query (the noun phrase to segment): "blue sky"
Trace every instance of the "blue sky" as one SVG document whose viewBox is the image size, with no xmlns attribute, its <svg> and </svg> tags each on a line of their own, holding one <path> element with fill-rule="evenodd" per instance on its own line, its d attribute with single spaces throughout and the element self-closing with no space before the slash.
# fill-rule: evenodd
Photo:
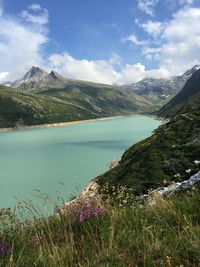
<svg viewBox="0 0 200 267">
<path fill-rule="evenodd" d="M 112 84 L 123 84 L 136 82 L 146 77 L 156 77 L 160 78 L 182 73 L 187 69 L 200 62 L 200 0 L 70 0 L 0 0 L 0 80 L 15 79 L 21 76 L 32 64 L 48 70 L 54 69 L 66 77 Z"/>
</svg>

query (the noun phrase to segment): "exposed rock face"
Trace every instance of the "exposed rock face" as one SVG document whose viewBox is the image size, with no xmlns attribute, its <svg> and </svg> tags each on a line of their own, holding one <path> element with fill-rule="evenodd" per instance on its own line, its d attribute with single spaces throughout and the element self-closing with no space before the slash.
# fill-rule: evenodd
<svg viewBox="0 0 200 267">
<path fill-rule="evenodd" d="M 200 182 L 200 171 L 192 176 L 187 180 L 185 180 L 182 182 L 175 182 L 170 185 L 166 187 L 162 187 L 158 189 L 153 191 L 153 192 L 151 193 L 165 196 L 167 195 L 175 193 L 179 191 L 190 189 L 195 184 Z M 189 173 L 189 170 L 188 171 Z"/>
<path fill-rule="evenodd" d="M 145 96 L 153 101 L 160 101 L 165 102 L 169 100 L 181 90 L 185 84 L 188 79 L 199 69 L 200 69 L 200 65 L 195 65 L 194 67 L 189 70 L 187 70 L 184 74 L 179 76 L 175 76 L 169 79 L 146 78 L 142 80 L 137 83 L 128 85 L 124 85 L 121 87 L 130 90 L 139 95 L 144 96 Z"/>
</svg>

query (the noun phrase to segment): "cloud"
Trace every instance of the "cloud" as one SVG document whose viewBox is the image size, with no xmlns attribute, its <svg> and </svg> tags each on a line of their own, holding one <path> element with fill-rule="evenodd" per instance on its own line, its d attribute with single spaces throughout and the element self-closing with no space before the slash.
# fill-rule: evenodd
<svg viewBox="0 0 200 267">
<path fill-rule="evenodd" d="M 173 18 L 166 26 L 162 37 L 164 41 L 161 51 L 160 55 L 161 59 L 161 64 L 169 68 L 173 71 L 173 70 L 177 69 L 181 72 L 185 68 L 195 64 L 200 63 L 199 50 L 200 52 L 200 8 L 183 8 L 173 15 Z"/>
<path fill-rule="evenodd" d="M 90 61 L 86 60 L 81 60 L 73 58 L 69 53 L 65 53 L 63 54 L 54 54 L 49 57 L 49 69 L 53 68 L 53 69 L 57 71 L 63 75 L 70 78 L 102 83 L 111 84 L 125 84 L 137 82 L 142 79 L 148 77 L 166 78 L 169 77 L 169 72 L 163 69 L 147 70 L 146 71 L 145 66 L 140 63 L 132 64 L 124 64 L 119 56 L 114 54 L 111 59 L 107 61 L 103 60 Z M 117 63 L 121 68 L 117 71 L 114 66 Z"/>
<path fill-rule="evenodd" d="M 27 24 L 28 17 L 24 16 L 25 21 L 19 18 L 15 17 L 4 16 L 4 15 L 0 17 L 0 56 L 1 60 L 0 69 L 0 73 L 11 73 L 6 77 L 3 75 L 0 76 L 1 80 L 18 78 L 28 68 L 33 65 L 42 65 L 44 62 L 41 51 L 41 47 L 48 42 L 48 38 L 46 34 L 45 23 L 47 23 L 47 20 L 40 20 L 36 22 L 36 18 L 41 18 L 43 14 L 46 18 L 46 12 L 44 9 L 40 9 L 40 13 L 33 15 Z"/>
<path fill-rule="evenodd" d="M 121 39 L 121 42 L 124 43 L 128 41 L 135 45 L 140 46 L 140 45 L 143 46 L 147 44 L 147 43 L 146 39 L 145 41 L 141 40 L 138 40 L 137 36 L 134 34 L 132 34 L 129 36 Z"/>
<path fill-rule="evenodd" d="M 29 6 L 29 10 L 30 9 L 34 11 L 39 11 L 44 9 L 38 4 L 33 4 Z"/>
<path fill-rule="evenodd" d="M 117 82 L 120 84 L 128 84 L 135 83 L 145 78 L 169 78 L 170 74 L 166 69 L 158 69 L 146 70 L 144 65 L 140 63 L 135 63 L 137 64 L 126 64 L 123 68 L 120 74 L 120 76 Z"/>
<path fill-rule="evenodd" d="M 0 80 L 3 80 L 8 76 L 9 72 L 0 72 Z"/>
<path fill-rule="evenodd" d="M 49 17 L 47 9 L 41 7 L 41 6 L 37 4 L 32 4 L 34 5 L 29 6 L 28 10 L 22 10 L 21 15 L 22 19 L 23 18 L 28 22 L 36 24 L 44 25 L 48 23 Z"/>
<path fill-rule="evenodd" d="M 188 6 L 192 5 L 194 2 L 194 0 L 166 0 L 167 2 L 168 8 L 173 11 L 173 10 L 177 10 L 178 7 L 179 9 L 179 7 L 187 5 Z"/>
<path fill-rule="evenodd" d="M 155 21 L 148 21 L 144 23 L 139 23 L 136 21 L 137 24 L 147 32 L 151 39 L 151 46 L 142 46 L 142 52 L 148 60 L 157 61 L 161 69 L 166 69 L 173 74 L 181 73 L 196 64 L 200 64 L 200 58 L 199 54 L 200 48 L 200 8 L 197 8 L 185 6 L 174 13 L 171 20 L 163 22 Z"/>
<path fill-rule="evenodd" d="M 75 79 L 85 80 L 93 82 L 106 83 L 110 84 L 115 82 L 118 78 L 119 75 L 115 70 L 112 64 L 117 62 L 101 60 L 92 60 L 90 61 L 85 59 L 81 60 L 73 58 L 69 53 L 65 52 L 64 54 L 54 54 L 49 57 L 49 68 L 50 68 L 54 69 L 62 74 L 67 77 Z"/>
<path fill-rule="evenodd" d="M 145 23 L 141 23 L 141 24 L 137 21 L 136 20 L 136 24 L 143 28 L 148 34 L 153 36 L 156 37 L 160 35 L 164 28 L 164 23 L 156 21 L 155 21 L 150 20 Z"/>
<path fill-rule="evenodd" d="M 157 4 L 160 1 L 158 0 L 138 0 L 138 9 L 147 14 L 148 15 L 153 17 L 154 15 L 154 9 Z"/>
</svg>

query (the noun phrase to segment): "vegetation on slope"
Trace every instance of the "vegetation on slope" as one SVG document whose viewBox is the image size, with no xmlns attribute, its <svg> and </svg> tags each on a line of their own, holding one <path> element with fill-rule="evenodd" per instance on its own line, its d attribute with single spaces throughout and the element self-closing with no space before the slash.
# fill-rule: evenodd
<svg viewBox="0 0 200 267">
<path fill-rule="evenodd" d="M 13 267 L 32 266 L 50 267 L 59 266 L 65 267 L 92 266 L 96 267 L 105 266 L 113 267 L 158 266 L 189 266 L 197 267 L 200 263 L 200 223 L 199 206 L 200 198 L 199 189 L 197 188 L 171 199 L 161 200 L 158 206 L 141 206 L 136 203 L 132 206 L 127 205 L 119 206 L 110 202 L 104 205 L 100 202 L 95 202 L 79 203 L 72 210 L 69 205 L 64 211 L 48 218 L 43 217 L 36 219 L 37 213 L 35 209 L 28 206 L 20 209 L 20 217 L 7 210 L 0 211 L 0 265 Z M 24 220 L 27 214 L 34 216 L 32 221 Z"/>
<path fill-rule="evenodd" d="M 95 118 L 99 115 L 94 114 L 87 110 L 76 106 L 60 102 L 49 97 L 46 97 L 29 94 L 25 94 L 11 90 L 11 89 L 4 86 L 0 86 L 0 128 L 5 127 L 14 127 L 26 125 L 31 125 L 60 122 L 78 120 Z"/>
<path fill-rule="evenodd" d="M 120 90 L 107 86 L 99 88 L 96 84 L 96 88 L 90 86 L 85 83 L 81 83 L 78 90 L 77 87 L 72 87 L 61 89 L 53 89 L 53 88 L 46 90 L 34 91 L 34 93 L 24 93 L 4 86 L 0 86 L 0 128 L 14 127 L 26 125 L 31 125 L 51 123 L 63 122 L 87 119 L 91 119 L 103 117 L 123 115 L 128 115 L 136 113 L 143 113 L 152 111 L 151 103 L 133 95 L 131 92 L 120 92 Z"/>
<path fill-rule="evenodd" d="M 151 188 L 156 188 L 174 181 L 180 181 L 186 179 L 191 174 L 196 171 L 196 166 L 195 161 L 200 159 L 200 112 L 200 71 L 197 71 L 186 84 L 181 93 L 171 101 L 181 105 L 172 106 L 172 108 L 168 110 L 170 115 L 173 116 L 169 122 L 159 127 L 152 136 L 132 146 L 124 153 L 120 162 L 117 167 L 98 177 L 96 180 L 101 185 L 108 183 L 112 188 L 112 185 L 126 185 L 133 188 L 136 194 L 145 193 Z M 163 114 L 163 109 L 162 111 L 158 114 Z"/>
<path fill-rule="evenodd" d="M 199 112 L 199 103 L 195 103 L 200 101 L 200 70 L 197 70 L 192 76 L 186 83 L 182 90 L 178 94 L 159 110 L 159 111 L 155 113 L 160 116 L 171 117 L 175 116 L 180 113 L 190 112 Z"/>
<path fill-rule="evenodd" d="M 126 90 L 121 90 L 112 86 L 100 84 L 96 84 L 87 82 L 72 81 L 70 80 L 64 88 L 52 88 L 40 90 L 35 92 L 41 95 L 50 96 L 61 100 L 62 101 L 69 102 L 86 108 L 92 112 L 99 114 L 99 116 L 106 114 L 110 116 L 122 114 L 124 115 L 136 113 L 147 113 L 155 110 L 153 104 L 149 101 Z"/>
</svg>

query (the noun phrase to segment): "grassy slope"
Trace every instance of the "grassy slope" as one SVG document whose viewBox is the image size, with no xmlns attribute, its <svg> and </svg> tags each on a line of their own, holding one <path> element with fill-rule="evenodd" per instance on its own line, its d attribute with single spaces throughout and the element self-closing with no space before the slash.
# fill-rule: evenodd
<svg viewBox="0 0 200 267">
<path fill-rule="evenodd" d="M 140 266 L 159 267 L 186 266 L 197 267 L 200 263 L 200 224 L 199 207 L 200 197 L 199 190 L 195 189 L 187 193 L 180 195 L 173 199 L 165 200 L 160 200 L 159 206 L 145 207 L 136 205 L 132 207 L 125 206 L 120 209 L 118 206 L 107 204 L 103 206 L 104 212 L 100 215 L 86 218 L 82 224 L 79 220 L 82 210 L 78 206 L 71 211 L 68 207 L 68 212 L 47 218 L 40 218 L 39 220 L 20 222 L 20 218 L 6 210 L 2 210 L 0 214 L 0 234 L 1 246 L 7 247 L 6 252 L 0 252 L 0 266 L 21 267 L 31 266 L 50 267 L 58 266 L 63 267 L 107 267 L 131 267 Z M 21 220 L 26 213 L 32 213 L 34 218 L 35 211 L 29 207 L 20 209 Z M 90 210 L 95 210 L 96 206 L 94 204 Z"/>
<path fill-rule="evenodd" d="M 17 125 L 31 125 L 79 120 L 86 119 L 105 117 L 109 116 L 126 115 L 137 113 L 151 112 L 153 108 L 150 102 L 144 100 L 136 96 L 129 92 L 121 92 L 113 87 L 104 85 L 94 85 L 96 86 L 82 82 L 72 82 L 76 84 L 70 84 L 66 89 L 53 89 L 36 91 L 34 94 L 26 94 L 9 88 L 4 86 L 0 86 L 0 127 L 14 127 Z"/>
<path fill-rule="evenodd" d="M 0 127 L 14 127 L 18 124 L 23 125 L 34 125 L 39 124 L 60 122 L 94 118 L 98 117 L 93 114 L 85 110 L 83 110 L 77 107 L 58 102 L 49 97 L 45 97 L 41 96 L 24 94 L 19 92 L 14 91 L 9 88 L 0 85 Z"/>
<path fill-rule="evenodd" d="M 88 109 L 93 112 L 97 112 L 101 114 L 105 113 L 111 115 L 121 114 L 140 113 L 144 113 L 151 112 L 154 108 L 151 102 L 130 92 L 127 90 L 121 90 L 112 86 L 101 84 L 97 84 L 86 82 L 73 81 L 69 80 L 66 85 L 65 88 L 61 89 L 53 88 L 41 90 L 37 93 L 58 98 L 64 101 L 70 102 L 81 106 Z"/>
<path fill-rule="evenodd" d="M 163 185 L 175 180 L 181 180 L 189 177 L 185 170 L 190 169 L 194 172 L 196 171 L 195 160 L 200 160 L 199 156 L 200 154 L 200 112 L 200 72 L 199 72 L 193 76 L 184 88 L 183 93 L 177 97 L 180 101 L 179 104 L 172 107 L 168 112 L 172 117 L 171 121 L 159 127 L 152 136 L 130 147 L 123 155 L 119 166 L 101 176 L 97 177 L 97 182 L 101 184 L 109 183 L 111 187 L 114 184 L 126 185 L 132 187 L 136 194 L 145 193 L 151 188 L 155 188 Z M 178 173 L 181 176 L 175 178 Z"/>
<path fill-rule="evenodd" d="M 193 106 L 195 109 L 195 105 L 198 107 L 194 102 L 194 106 L 193 101 L 199 101 L 200 95 L 200 70 L 197 70 L 192 76 L 186 83 L 182 90 L 173 98 L 165 105 L 158 111 L 156 112 L 158 116 L 171 117 L 176 116 L 176 114 L 187 112 L 187 108 L 188 109 Z"/>
</svg>

